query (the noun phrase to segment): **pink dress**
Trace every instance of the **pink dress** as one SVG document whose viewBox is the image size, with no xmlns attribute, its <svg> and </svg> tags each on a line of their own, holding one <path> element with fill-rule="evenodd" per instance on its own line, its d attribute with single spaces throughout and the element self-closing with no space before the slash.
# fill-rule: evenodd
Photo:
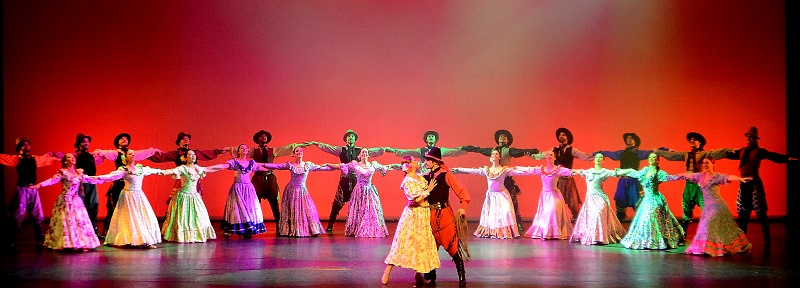
<svg viewBox="0 0 800 288">
<path fill-rule="evenodd" d="M 486 197 L 481 210 L 480 224 L 473 235 L 484 238 L 503 239 L 511 239 L 519 237 L 520 233 L 517 226 L 515 212 L 510 195 L 504 184 L 506 179 L 511 176 L 525 175 L 525 173 L 509 167 L 505 167 L 498 173 L 494 174 L 490 173 L 488 166 L 481 168 L 453 168 L 453 173 L 459 173 L 486 176 L 488 189 L 487 187 Z"/>
<path fill-rule="evenodd" d="M 380 199 L 377 189 L 372 182 L 372 177 L 377 170 L 384 176 L 389 169 L 375 161 L 367 163 L 367 167 L 363 167 L 354 161 L 346 164 L 341 164 L 340 168 L 343 175 L 347 175 L 351 171 L 355 171 L 357 182 L 351 195 L 344 235 L 346 236 L 363 237 L 384 237 L 388 236 L 388 231 L 385 223 L 384 216 Z"/>
<path fill-rule="evenodd" d="M 60 169 L 53 177 L 40 183 L 42 187 L 53 185 L 57 183 L 62 183 L 62 191 L 59 195 L 53 208 L 52 216 L 50 220 L 50 226 L 45 235 L 45 239 L 44 243 L 45 247 L 52 249 L 93 249 L 102 245 L 94 231 L 93 225 L 88 215 L 82 199 L 79 194 L 82 182 L 89 183 L 98 184 L 102 181 L 97 181 L 83 174 L 73 174 L 65 169 Z"/>
<path fill-rule="evenodd" d="M 541 175 L 542 185 L 542 192 L 539 198 L 537 211 L 531 227 L 526 231 L 525 236 L 530 238 L 551 239 L 557 239 L 566 240 L 571 236 L 573 229 L 571 212 L 565 202 L 561 192 L 557 187 L 559 176 L 571 176 L 571 170 L 558 165 L 551 171 L 547 171 L 545 167 L 540 166 L 536 167 L 516 167 L 526 175 Z"/>
<path fill-rule="evenodd" d="M 574 230 L 570 238 L 570 242 L 579 242 L 584 245 L 605 244 L 611 244 L 618 243 L 624 236 L 626 231 L 610 206 L 610 202 L 602 187 L 603 182 L 609 178 L 615 176 L 614 170 L 610 170 L 603 168 L 599 170 L 591 169 L 583 170 L 578 174 L 586 178 L 587 188 L 587 192 L 585 201 L 575 223 Z"/>
<path fill-rule="evenodd" d="M 721 197 L 719 185 L 723 185 L 729 183 L 728 176 L 723 174 L 710 175 L 705 173 L 694 173 L 689 180 L 698 184 L 703 189 L 703 196 L 705 204 L 699 221 L 697 231 L 692 242 L 686 250 L 686 254 L 707 254 L 711 256 L 723 256 L 727 254 L 740 253 L 750 250 L 752 246 L 744 233 L 738 226 L 724 199 Z"/>
</svg>

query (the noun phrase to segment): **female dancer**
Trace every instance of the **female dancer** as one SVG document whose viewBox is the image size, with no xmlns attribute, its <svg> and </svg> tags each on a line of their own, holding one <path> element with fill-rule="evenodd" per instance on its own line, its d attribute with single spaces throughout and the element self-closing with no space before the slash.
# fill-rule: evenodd
<svg viewBox="0 0 800 288">
<path fill-rule="evenodd" d="M 609 199 L 603 190 L 602 185 L 608 178 L 626 174 L 632 171 L 609 170 L 601 167 L 604 161 L 604 154 L 597 153 L 594 157 L 594 168 L 586 169 L 573 169 L 572 172 L 584 177 L 586 181 L 587 193 L 583 206 L 577 218 L 573 232 L 570 238 L 570 242 L 579 242 L 584 245 L 605 244 L 611 244 L 618 243 L 626 233 L 624 228 L 616 216 L 611 208 Z"/>
<path fill-rule="evenodd" d="M 225 207 L 225 211 L 221 228 L 224 232 L 223 236 L 228 239 L 230 234 L 234 234 L 249 240 L 254 235 L 266 232 L 266 228 L 263 222 L 263 215 L 258 197 L 254 187 L 251 182 L 251 174 L 256 171 L 267 171 L 260 164 L 249 158 L 249 148 L 244 144 L 240 144 L 237 148 L 237 157 L 229 160 L 225 163 L 214 165 L 206 168 L 208 170 L 224 170 L 222 169 L 234 170 L 234 181 L 230 187 Z"/>
<path fill-rule="evenodd" d="M 660 158 L 657 154 L 651 153 L 648 157 L 648 166 L 638 171 L 631 169 L 621 169 L 620 173 L 628 173 L 627 176 L 637 178 L 640 182 L 644 190 L 644 195 L 641 199 L 637 212 L 629 227 L 628 232 L 621 241 L 622 246 L 631 249 L 658 249 L 663 250 L 676 248 L 681 245 L 685 239 L 685 232 L 678 221 L 669 209 L 665 199 L 658 189 L 658 185 L 662 182 L 679 180 L 680 177 L 668 174 L 658 166 Z"/>
<path fill-rule="evenodd" d="M 727 254 L 739 253 L 749 251 L 752 247 L 743 231 L 738 226 L 724 199 L 720 195 L 720 186 L 735 181 L 740 181 L 744 183 L 752 179 L 752 177 L 741 177 L 716 173 L 714 169 L 715 159 L 711 156 L 702 157 L 701 167 L 703 171 L 699 173 L 685 173 L 676 175 L 696 183 L 702 188 L 705 203 L 693 241 L 686 250 L 686 254 L 706 254 L 712 256 L 723 256 Z"/>
<path fill-rule="evenodd" d="M 488 188 L 485 200 L 481 211 L 480 224 L 473 235 L 484 238 L 503 239 L 512 239 L 520 236 L 515 216 L 515 212 L 509 192 L 504 184 L 507 178 L 513 176 L 526 175 L 520 171 L 511 167 L 502 166 L 500 162 L 500 150 L 496 148 L 491 150 L 489 159 L 492 165 L 481 168 L 450 168 L 454 174 L 468 174 L 484 176 L 487 178 Z"/>
<path fill-rule="evenodd" d="M 121 192 L 105 238 L 105 245 L 120 246 L 131 246 L 149 248 L 156 248 L 155 244 L 161 242 L 162 238 L 158 221 L 146 196 L 141 189 L 144 176 L 163 173 L 161 169 L 155 169 L 136 163 L 135 150 L 128 150 L 121 158 L 123 165 L 110 174 L 91 177 L 103 182 L 114 181 L 120 179 L 124 180 L 124 187 Z"/>
<path fill-rule="evenodd" d="M 381 175 L 385 175 L 388 170 L 392 169 L 391 166 L 384 166 L 375 161 L 369 162 L 369 151 L 365 148 L 361 148 L 359 156 L 359 162 L 353 161 L 349 163 L 335 164 L 327 164 L 333 168 L 342 170 L 342 174 L 346 175 L 353 171 L 355 172 L 357 179 L 356 185 L 353 189 L 345 227 L 345 236 L 364 237 L 387 237 L 388 233 L 380 200 L 376 187 L 372 184 L 372 176 L 376 171 L 380 171 Z"/>
<path fill-rule="evenodd" d="M 81 183 L 95 183 L 99 182 L 84 174 L 82 169 L 75 169 L 76 157 L 71 153 L 66 153 L 62 159 L 62 168 L 53 177 L 38 184 L 31 186 L 32 189 L 38 189 L 58 183 L 62 183 L 62 191 L 59 195 L 54 206 L 48 230 L 45 235 L 44 244 L 46 248 L 57 250 L 70 249 L 87 251 L 99 247 L 100 243 L 83 202 L 79 194 Z"/>
<path fill-rule="evenodd" d="M 164 171 L 162 175 L 173 175 L 173 178 L 180 180 L 181 184 L 180 188 L 173 193 L 168 206 L 165 220 L 161 230 L 165 240 L 182 243 L 205 242 L 209 239 L 216 239 L 216 235 L 214 229 L 211 224 L 208 213 L 201 196 L 197 189 L 198 181 L 206 176 L 206 173 L 214 172 L 219 170 L 209 169 L 196 165 L 197 156 L 195 150 L 188 150 L 184 155 L 180 156 L 180 160 L 186 164 Z"/>
<path fill-rule="evenodd" d="M 546 166 L 528 167 L 517 167 L 516 169 L 520 170 L 521 175 L 541 175 L 543 189 L 539 198 L 537 211 L 532 226 L 526 231 L 525 236 L 530 238 L 551 239 L 559 239 L 564 240 L 569 238 L 572 233 L 573 227 L 571 220 L 572 215 L 564 200 L 561 192 L 557 187 L 559 177 L 571 175 L 571 170 L 559 165 L 554 165 L 554 154 L 551 150 L 542 152 L 546 162 Z"/>
<path fill-rule="evenodd" d="M 332 167 L 318 165 L 308 161 L 303 161 L 303 148 L 299 146 L 293 150 L 294 161 L 279 164 L 273 163 L 265 163 L 260 165 L 265 169 L 284 170 L 289 170 L 291 173 L 291 178 L 285 188 L 280 203 L 281 207 L 279 228 L 278 235 L 284 236 L 301 237 L 306 237 L 315 236 L 324 232 L 320 222 L 317 210 L 306 186 L 306 182 L 309 172 L 314 171 L 332 171 Z"/>
<path fill-rule="evenodd" d="M 437 251 L 437 247 L 431 231 L 430 212 L 426 198 L 436 185 L 436 179 L 431 180 L 430 185 L 419 173 L 419 166 L 412 156 L 404 156 L 401 162 L 402 169 L 406 174 L 400 185 L 408 201 L 408 205 L 404 209 L 398 222 L 390 252 L 385 260 L 386 267 L 381 280 L 382 284 L 387 284 L 393 266 L 415 269 L 415 279 L 418 287 L 428 282 L 423 278 L 423 274 L 440 267 L 440 263 Z"/>
</svg>

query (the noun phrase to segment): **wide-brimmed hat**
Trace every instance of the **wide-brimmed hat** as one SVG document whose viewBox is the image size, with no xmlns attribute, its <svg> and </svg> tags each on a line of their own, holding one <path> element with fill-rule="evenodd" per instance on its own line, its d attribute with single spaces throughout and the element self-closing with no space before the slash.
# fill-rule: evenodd
<svg viewBox="0 0 800 288">
<path fill-rule="evenodd" d="M 626 133 L 624 133 L 622 137 L 624 142 L 626 141 L 628 136 L 631 136 L 635 142 L 636 144 L 633 146 L 640 146 L 641 142 L 641 140 L 639 136 L 636 133 L 630 132 Z"/>
<path fill-rule="evenodd" d="M 88 135 L 84 135 L 83 133 L 80 133 L 76 135 L 75 143 L 74 144 L 74 148 L 76 148 L 80 147 L 81 144 L 85 138 L 88 138 L 90 143 L 92 141 L 92 137 Z"/>
<path fill-rule="evenodd" d="M 559 135 L 562 131 L 563 132 L 566 134 L 568 140 L 567 141 L 567 145 L 571 145 L 573 142 L 573 136 L 570 130 L 566 128 L 563 127 L 559 128 L 558 128 L 555 133 L 556 139 L 558 140 Z"/>
<path fill-rule="evenodd" d="M 114 143 L 113 143 L 116 148 L 120 148 L 118 143 L 120 139 L 124 137 L 128 139 L 129 143 L 131 142 L 131 138 L 130 134 L 126 133 L 119 133 L 114 139 Z"/>
<path fill-rule="evenodd" d="M 349 130 L 347 130 L 343 137 L 343 141 L 346 141 L 346 138 L 349 136 L 347 135 L 353 134 L 355 136 L 355 140 L 359 139 L 358 138 L 358 134 L 354 131 L 351 129 Z"/>
<path fill-rule="evenodd" d="M 253 135 L 253 140 L 256 144 L 260 144 L 258 141 L 258 140 L 261 136 L 262 135 L 266 135 L 267 137 L 267 143 L 269 143 L 271 141 L 272 137 L 271 133 L 268 132 L 264 130 L 260 130 Z"/>
<path fill-rule="evenodd" d="M 744 135 L 747 136 L 749 135 L 753 135 L 754 139 L 756 139 L 757 140 L 761 138 L 758 135 L 758 128 L 754 126 L 751 126 L 748 130 Z"/>
<path fill-rule="evenodd" d="M 687 141 L 688 141 L 693 138 L 699 142 L 701 147 L 705 146 L 707 142 L 704 136 L 697 132 L 688 132 L 686 136 Z"/>
<path fill-rule="evenodd" d="M 500 129 L 502 130 L 497 130 L 494 135 L 494 140 L 497 141 L 498 137 L 501 135 L 505 135 L 508 140 L 508 144 L 506 145 L 510 146 L 513 142 L 513 135 L 507 130 L 506 130 Z"/>
<path fill-rule="evenodd" d="M 185 137 L 187 137 L 191 140 L 192 137 L 191 134 L 188 134 L 183 132 L 179 132 L 177 135 L 177 137 L 175 143 L 176 145 L 180 145 L 180 141 Z"/>
<path fill-rule="evenodd" d="M 427 153 L 424 156 L 425 159 L 429 159 L 439 163 L 443 163 L 442 159 L 442 155 L 441 151 L 439 147 L 431 147 Z"/>
<path fill-rule="evenodd" d="M 427 139 L 428 135 L 433 135 L 435 138 L 436 139 L 435 142 L 438 142 L 439 138 L 440 137 L 438 132 L 432 130 L 425 132 L 423 135 L 423 142 L 427 142 Z"/>
<path fill-rule="evenodd" d="M 16 152 L 19 152 L 24 144 L 25 143 L 29 143 L 30 145 L 31 141 L 29 139 L 21 137 L 20 137 L 16 139 L 15 148 Z"/>
</svg>

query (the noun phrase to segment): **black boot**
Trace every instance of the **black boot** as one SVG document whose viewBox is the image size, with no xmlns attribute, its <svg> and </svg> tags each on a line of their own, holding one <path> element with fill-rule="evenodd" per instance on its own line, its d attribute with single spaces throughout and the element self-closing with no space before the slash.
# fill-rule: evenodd
<svg viewBox="0 0 800 288">
<path fill-rule="evenodd" d="M 681 221 L 680 222 L 680 226 L 683 228 L 684 232 L 688 232 L 688 228 L 691 221 L 689 220 L 683 220 Z"/>
<path fill-rule="evenodd" d="M 461 256 L 457 255 L 453 257 L 453 258 L 457 271 L 459 282 L 459 287 L 465 287 L 467 282 L 466 281 L 465 277 L 464 262 L 460 257 Z"/>
<path fill-rule="evenodd" d="M 336 221 L 336 218 L 343 207 L 343 205 L 336 202 L 334 202 L 332 206 L 331 211 L 326 229 L 327 234 L 328 233 L 332 233 L 333 226 L 335 221 Z"/>
<path fill-rule="evenodd" d="M 41 251 L 44 247 L 44 235 L 42 230 L 42 224 L 40 223 L 34 223 L 33 225 L 35 236 L 36 250 L 37 252 Z"/>
<path fill-rule="evenodd" d="M 436 286 L 436 270 L 434 269 L 427 273 L 424 273 L 423 278 L 426 280 L 428 280 L 428 285 L 431 286 Z"/>
</svg>

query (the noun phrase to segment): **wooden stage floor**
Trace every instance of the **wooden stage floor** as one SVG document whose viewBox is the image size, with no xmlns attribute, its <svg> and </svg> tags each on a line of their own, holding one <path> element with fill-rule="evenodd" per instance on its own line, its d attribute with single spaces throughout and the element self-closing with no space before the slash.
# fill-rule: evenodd
<svg viewBox="0 0 800 288">
<path fill-rule="evenodd" d="M 268 232 L 248 240 L 232 238 L 226 241 L 218 230 L 218 239 L 199 244 L 160 243 L 157 249 L 127 249 L 102 247 L 90 252 L 72 252 L 36 251 L 30 226 L 24 227 L 14 251 L 4 251 L 2 261 L 4 287 L 22 287 L 194 287 L 381 287 L 380 279 L 384 266 L 383 261 L 390 248 L 396 222 L 389 221 L 390 237 L 371 239 L 342 236 L 343 222 L 338 222 L 333 234 L 310 238 L 275 237 L 274 223 L 267 223 Z M 754 247 L 750 253 L 721 257 L 692 256 L 683 254 L 685 247 L 667 251 L 626 250 L 618 244 L 606 246 L 586 246 L 561 240 L 536 240 L 525 238 L 498 240 L 472 237 L 469 242 L 473 260 L 466 263 L 468 287 L 762 287 L 787 287 L 797 280 L 797 268 L 788 257 L 784 224 L 779 222 L 770 224 L 773 236 L 770 252 L 766 253 L 759 223 L 751 222 L 748 236 Z M 440 249 L 442 268 L 438 270 L 437 287 L 458 287 L 456 271 L 453 263 L 444 251 Z M 413 287 L 413 270 L 396 267 L 392 273 L 388 287 Z M 696 222 L 689 228 L 689 237 L 693 236 Z M 471 222 L 469 227 L 476 228 L 478 222 Z"/>
</svg>

